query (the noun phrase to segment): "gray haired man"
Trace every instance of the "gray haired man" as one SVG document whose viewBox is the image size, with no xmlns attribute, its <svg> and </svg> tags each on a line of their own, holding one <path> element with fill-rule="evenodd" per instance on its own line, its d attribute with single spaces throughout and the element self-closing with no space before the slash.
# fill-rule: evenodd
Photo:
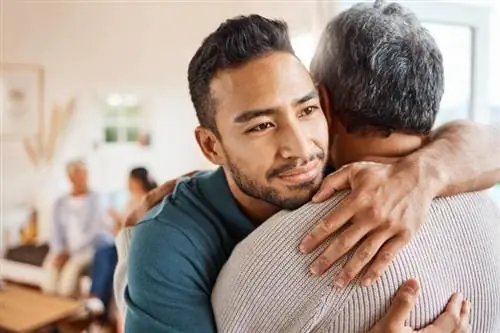
<svg viewBox="0 0 500 333">
<path fill-rule="evenodd" d="M 323 203 L 309 203 L 293 211 L 282 211 L 269 219 L 236 246 L 218 278 L 212 294 L 212 303 L 219 333 L 272 332 L 367 332 L 382 317 L 399 285 L 409 278 L 417 276 L 422 284 L 422 296 L 406 322 L 417 330 L 431 323 L 445 307 L 450 293 L 461 291 L 472 303 L 472 331 L 479 333 L 500 332 L 500 212 L 484 192 L 470 193 L 437 199 L 431 202 L 414 202 L 413 207 L 431 206 L 424 227 L 397 256 L 389 268 L 380 278 L 376 267 L 357 275 L 357 268 L 347 261 L 353 258 L 365 260 L 371 252 L 368 246 L 379 245 L 385 253 L 400 242 L 398 234 L 387 241 L 387 228 L 378 228 L 364 237 L 365 243 L 351 251 L 345 251 L 345 242 L 339 241 L 339 234 L 329 235 L 329 224 L 320 223 L 332 209 L 341 209 L 356 190 L 354 185 L 351 192 L 339 192 Z M 325 180 L 316 197 L 318 201 L 347 186 L 350 170 L 343 165 L 360 161 L 392 164 L 424 146 L 431 132 L 444 89 L 442 56 L 434 40 L 413 13 L 398 4 L 388 4 L 378 1 L 374 4 L 358 4 L 334 18 L 325 29 L 312 64 L 312 76 L 321 86 L 322 105 L 329 122 L 332 161 L 338 170 L 335 182 Z M 353 219 L 345 228 L 344 233 L 360 234 L 370 228 L 366 221 Z M 313 252 L 305 245 L 306 256 L 297 250 L 302 238 L 309 233 L 309 242 L 320 244 L 328 239 L 332 245 L 323 244 Z M 426 332 L 440 332 L 435 325 L 422 330 Z M 392 190 L 379 186 L 378 191 Z"/>
<path fill-rule="evenodd" d="M 54 205 L 51 234 L 50 252 L 44 262 L 44 268 L 47 273 L 46 279 L 42 285 L 42 290 L 47 293 L 68 297 L 77 297 L 79 279 L 91 264 L 97 239 L 101 231 L 106 230 L 104 211 L 98 194 L 90 190 L 88 183 L 88 172 L 86 164 L 81 160 L 74 160 L 67 163 L 66 169 L 68 178 L 71 184 L 71 191 L 58 199 Z"/>
</svg>

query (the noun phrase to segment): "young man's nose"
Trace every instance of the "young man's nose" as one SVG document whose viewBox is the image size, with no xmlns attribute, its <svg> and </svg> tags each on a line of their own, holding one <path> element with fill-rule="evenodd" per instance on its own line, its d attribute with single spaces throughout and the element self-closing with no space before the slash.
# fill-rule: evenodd
<svg viewBox="0 0 500 333">
<path fill-rule="evenodd" d="M 280 136 L 281 144 L 281 156 L 285 159 L 299 159 L 308 162 L 310 155 L 311 145 L 309 135 L 304 131 L 297 125 L 292 124 L 286 128 L 282 129 L 281 138 Z"/>
</svg>

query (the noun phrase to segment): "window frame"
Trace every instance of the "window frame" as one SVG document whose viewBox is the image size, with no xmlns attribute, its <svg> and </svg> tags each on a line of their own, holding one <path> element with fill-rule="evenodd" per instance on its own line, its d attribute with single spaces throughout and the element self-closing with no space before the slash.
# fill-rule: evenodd
<svg viewBox="0 0 500 333">
<path fill-rule="evenodd" d="M 129 106 L 123 105 L 111 105 L 105 100 L 101 111 L 102 123 L 101 127 L 102 143 L 106 145 L 121 145 L 134 144 L 137 140 L 128 140 L 128 130 L 132 129 L 137 131 L 137 137 L 140 133 L 140 126 L 143 115 L 143 112 L 140 101 L 138 104 Z M 116 141 L 107 141 L 106 132 L 108 128 L 115 128 L 117 137 Z M 130 114 L 125 110 L 128 108 L 138 108 L 138 110 Z M 116 115 L 111 115 L 112 111 L 116 112 Z M 118 94 L 121 95 L 125 94 Z"/>
</svg>

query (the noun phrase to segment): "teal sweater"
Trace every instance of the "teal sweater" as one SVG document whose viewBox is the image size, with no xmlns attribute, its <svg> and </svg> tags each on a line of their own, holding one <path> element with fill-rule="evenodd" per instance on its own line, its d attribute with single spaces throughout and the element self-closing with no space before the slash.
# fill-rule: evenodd
<svg viewBox="0 0 500 333">
<path fill-rule="evenodd" d="M 229 257 L 235 245 L 252 232 L 255 227 L 240 210 L 230 191 L 222 168 L 212 172 L 204 172 L 180 183 L 173 194 L 169 196 L 160 204 L 151 210 L 143 220 L 134 228 L 128 262 L 128 285 L 125 294 L 128 310 L 126 316 L 125 333 L 155 333 L 159 332 L 186 333 L 205 333 L 216 332 L 211 303 L 211 292 L 219 272 Z"/>
</svg>

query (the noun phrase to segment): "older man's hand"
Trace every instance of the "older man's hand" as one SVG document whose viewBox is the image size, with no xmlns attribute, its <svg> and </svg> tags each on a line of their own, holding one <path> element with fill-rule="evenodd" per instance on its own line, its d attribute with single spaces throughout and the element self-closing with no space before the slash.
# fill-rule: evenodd
<svg viewBox="0 0 500 333">
<path fill-rule="evenodd" d="M 469 323 L 470 319 L 470 303 L 462 298 L 461 294 L 454 294 L 451 298 L 444 312 L 432 323 L 419 331 L 415 331 L 410 327 L 405 325 L 405 321 L 409 315 L 414 306 L 420 290 L 419 282 L 414 279 L 410 279 L 400 287 L 393 299 L 391 306 L 386 314 L 368 333 L 411 333 L 415 332 L 424 333 L 471 333 L 471 327 Z"/>
<path fill-rule="evenodd" d="M 352 257 L 335 279 L 334 284 L 340 288 L 346 285 L 369 264 L 371 264 L 361 280 L 364 285 L 370 285 L 385 271 L 398 251 L 413 237 L 425 219 L 432 200 L 444 186 L 440 179 L 431 177 L 423 172 L 422 167 L 416 163 L 405 163 L 385 164 L 370 162 L 358 162 L 347 165 L 325 178 L 321 187 L 313 200 L 317 202 L 323 201 L 332 196 L 334 192 L 343 189 L 351 189 L 350 194 L 317 226 L 304 238 L 300 246 L 300 252 L 308 253 L 317 247 L 329 237 L 349 222 L 346 229 L 337 237 L 330 244 L 311 266 L 311 273 L 318 275 L 322 274 L 331 267 L 333 263 L 359 244 Z"/>
</svg>

